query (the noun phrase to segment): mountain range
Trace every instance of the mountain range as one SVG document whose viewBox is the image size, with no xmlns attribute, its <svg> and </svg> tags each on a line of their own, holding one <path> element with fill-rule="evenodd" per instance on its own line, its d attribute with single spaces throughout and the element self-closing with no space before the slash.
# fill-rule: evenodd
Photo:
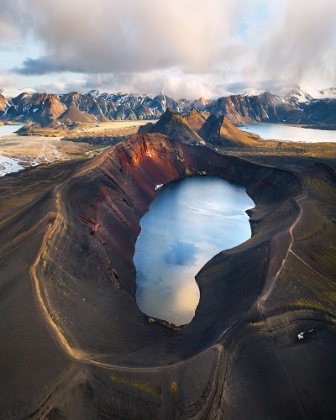
<svg viewBox="0 0 336 420">
<path fill-rule="evenodd" d="M 82 126 L 96 124 L 107 121 L 116 120 L 157 119 L 169 108 L 176 112 L 187 113 L 194 109 L 202 112 L 206 115 L 223 116 L 236 125 L 241 125 L 254 122 L 320 125 L 326 128 L 336 124 L 336 87 L 320 91 L 318 97 L 313 97 L 298 87 L 294 87 L 289 93 L 284 96 L 275 95 L 269 92 L 258 94 L 248 93 L 227 96 L 212 100 L 201 98 L 197 100 L 174 99 L 162 94 L 153 97 L 145 94 L 123 93 L 99 93 L 96 89 L 84 94 L 75 92 L 59 95 L 34 92 L 30 88 L 16 96 L 6 95 L 6 90 L 0 91 L 0 121 L 29 122 L 40 127 L 60 128 L 69 127 L 80 129 Z"/>
</svg>

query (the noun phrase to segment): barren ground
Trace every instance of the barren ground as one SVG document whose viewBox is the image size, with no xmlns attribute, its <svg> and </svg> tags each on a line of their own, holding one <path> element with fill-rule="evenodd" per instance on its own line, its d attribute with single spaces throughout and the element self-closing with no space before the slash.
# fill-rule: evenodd
<svg viewBox="0 0 336 420">
<path fill-rule="evenodd" d="M 10 137 L 4 137 L 0 138 L 0 155 L 8 157 L 18 159 L 22 161 L 22 165 L 27 167 L 37 163 L 38 164 L 47 163 L 58 160 L 66 160 L 78 158 L 83 158 L 92 155 L 97 147 L 84 143 L 73 142 L 65 141 L 60 138 L 40 137 L 12 136 Z"/>
<path fill-rule="evenodd" d="M 27 167 L 38 164 L 42 164 L 59 161 L 84 158 L 93 156 L 100 152 L 103 147 L 99 145 L 100 141 L 99 138 L 119 137 L 124 138 L 137 132 L 140 126 L 152 121 L 144 120 L 146 121 L 114 121 L 100 124 L 99 127 L 95 127 L 82 132 L 70 133 L 67 138 L 63 137 L 49 136 L 21 136 L 13 134 L 0 137 L 0 155 L 10 158 L 18 159 L 23 167 Z M 90 140 L 95 139 L 94 144 L 90 144 Z"/>
<path fill-rule="evenodd" d="M 102 131 L 110 129 L 116 129 L 127 128 L 136 126 L 137 127 L 144 125 L 148 123 L 154 123 L 158 121 L 156 120 L 124 120 L 120 121 L 113 121 L 101 123 L 100 122 L 99 127 L 94 127 L 86 130 L 90 132 L 95 131 Z"/>
</svg>

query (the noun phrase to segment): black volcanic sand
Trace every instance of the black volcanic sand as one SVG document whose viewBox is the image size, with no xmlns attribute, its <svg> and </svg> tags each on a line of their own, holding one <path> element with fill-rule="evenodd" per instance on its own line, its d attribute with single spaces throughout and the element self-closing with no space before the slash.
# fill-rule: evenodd
<svg viewBox="0 0 336 420">
<path fill-rule="evenodd" d="M 269 167 L 264 156 L 236 157 L 206 146 L 192 146 L 158 134 L 136 135 L 89 161 L 35 168 L 0 179 L 0 234 L 0 305 L 1 359 L 0 408 L 1 418 L 24 419 L 161 419 L 184 418 L 207 419 L 328 419 L 336 418 L 336 328 L 336 228 L 335 224 L 336 174 L 331 166 L 300 157 L 289 159 L 273 156 Z M 196 277 L 202 295 L 195 317 L 190 324 L 177 332 L 158 321 L 152 323 L 138 310 L 135 300 L 135 269 L 133 263 L 134 244 L 140 231 L 139 221 L 156 195 L 155 186 L 198 173 L 212 174 L 245 186 L 256 205 L 249 213 L 253 237 L 240 246 L 220 253 L 207 263 Z"/>
</svg>

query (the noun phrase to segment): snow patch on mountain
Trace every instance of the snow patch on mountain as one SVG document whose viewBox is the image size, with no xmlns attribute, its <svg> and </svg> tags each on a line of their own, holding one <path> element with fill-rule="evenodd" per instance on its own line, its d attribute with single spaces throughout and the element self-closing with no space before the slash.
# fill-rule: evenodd
<svg viewBox="0 0 336 420">
<path fill-rule="evenodd" d="M 252 88 L 247 91 L 243 93 L 242 92 L 242 96 L 252 97 L 253 96 L 258 96 L 265 92 L 264 91 L 259 89 Z"/>
<path fill-rule="evenodd" d="M 286 98 L 288 102 L 297 104 L 302 103 L 306 103 L 310 102 L 313 98 L 312 96 L 300 87 L 298 85 L 298 87 L 291 89 L 289 93 L 287 94 Z"/>
<path fill-rule="evenodd" d="M 27 87 L 25 88 L 6 88 L 4 89 L 0 88 L 0 92 L 4 97 L 9 98 L 14 98 L 18 96 L 23 93 L 27 93 L 32 94 L 37 93 L 35 89 Z"/>
<path fill-rule="evenodd" d="M 88 92 L 87 95 L 87 96 L 95 98 L 98 98 L 100 93 L 99 92 L 98 90 L 92 90 Z"/>
</svg>

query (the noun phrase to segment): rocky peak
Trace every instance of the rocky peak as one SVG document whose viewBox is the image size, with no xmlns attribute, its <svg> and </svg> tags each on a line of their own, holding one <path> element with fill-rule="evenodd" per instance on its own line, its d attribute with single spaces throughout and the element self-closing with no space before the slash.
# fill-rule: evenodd
<svg viewBox="0 0 336 420">
<path fill-rule="evenodd" d="M 285 99 L 289 102 L 293 104 L 305 103 L 309 102 L 313 99 L 311 95 L 310 95 L 304 91 L 299 87 L 298 87 L 291 89 L 289 93 L 287 95 Z"/>
<path fill-rule="evenodd" d="M 99 91 L 97 90 L 92 90 L 88 92 L 87 95 L 87 96 L 97 98 L 99 97 Z"/>
</svg>

